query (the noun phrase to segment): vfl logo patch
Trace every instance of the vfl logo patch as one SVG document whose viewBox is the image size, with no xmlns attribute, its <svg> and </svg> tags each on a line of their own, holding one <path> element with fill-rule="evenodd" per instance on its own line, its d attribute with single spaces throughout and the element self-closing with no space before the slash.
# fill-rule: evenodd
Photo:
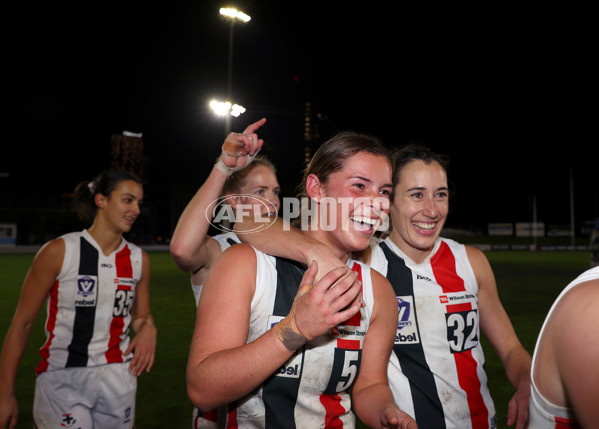
<svg viewBox="0 0 599 429">
<path fill-rule="evenodd" d="M 97 277 L 95 276 L 82 275 L 77 277 L 77 285 L 75 295 L 75 305 L 79 307 L 91 307 L 96 305 L 97 291 Z"/>
<path fill-rule="evenodd" d="M 395 338 L 395 344 L 416 344 L 420 343 L 416 320 L 416 313 L 415 315 L 413 296 L 406 296 L 400 297 L 396 297 L 398 305 L 398 321 L 397 332 Z"/>
<path fill-rule="evenodd" d="M 412 326 L 412 320 L 410 320 L 411 308 L 411 303 L 405 300 L 400 297 L 396 297 L 398 305 L 399 316 L 398 317 L 398 330 L 403 329 L 401 328 Z"/>
</svg>

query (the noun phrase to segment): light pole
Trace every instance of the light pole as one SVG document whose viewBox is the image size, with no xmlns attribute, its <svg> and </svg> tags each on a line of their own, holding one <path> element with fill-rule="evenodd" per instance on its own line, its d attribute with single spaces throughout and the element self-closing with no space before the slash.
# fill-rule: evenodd
<svg viewBox="0 0 599 429">
<path fill-rule="evenodd" d="M 227 99 L 231 101 L 232 95 L 232 85 L 233 63 L 233 52 L 234 30 L 235 23 L 238 21 L 245 23 L 250 22 L 251 17 L 243 12 L 232 8 L 220 8 L 219 12 L 224 17 L 230 20 L 229 33 L 228 66 L 227 93 Z M 231 115 L 225 115 L 225 136 L 228 135 L 231 129 Z M 238 114 L 233 116 L 239 116 Z"/>
</svg>

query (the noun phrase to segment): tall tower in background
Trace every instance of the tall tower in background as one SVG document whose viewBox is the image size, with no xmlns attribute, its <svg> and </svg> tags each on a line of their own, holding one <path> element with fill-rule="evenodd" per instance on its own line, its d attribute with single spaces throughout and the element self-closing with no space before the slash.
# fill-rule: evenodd
<svg viewBox="0 0 599 429">
<path fill-rule="evenodd" d="M 312 110 L 312 105 L 310 101 L 306 101 L 304 105 L 304 165 L 307 165 L 310 161 L 315 150 L 314 145 L 318 142 L 319 138 L 318 125 L 318 121 L 314 119 L 314 114 Z"/>
<path fill-rule="evenodd" d="M 111 164 L 112 168 L 117 170 L 130 172 L 136 174 L 139 178 L 143 178 L 143 142 L 141 133 L 134 133 L 124 130 L 122 134 L 113 134 L 111 137 L 111 155 L 112 159 Z"/>
</svg>

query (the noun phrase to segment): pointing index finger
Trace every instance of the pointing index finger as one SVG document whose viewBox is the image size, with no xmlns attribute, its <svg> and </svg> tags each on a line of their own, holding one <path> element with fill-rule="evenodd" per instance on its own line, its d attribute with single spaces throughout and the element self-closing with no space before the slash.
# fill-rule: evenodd
<svg viewBox="0 0 599 429">
<path fill-rule="evenodd" d="M 247 126 L 243 133 L 245 134 L 248 133 L 253 133 L 266 123 L 266 118 L 263 118 Z"/>
</svg>

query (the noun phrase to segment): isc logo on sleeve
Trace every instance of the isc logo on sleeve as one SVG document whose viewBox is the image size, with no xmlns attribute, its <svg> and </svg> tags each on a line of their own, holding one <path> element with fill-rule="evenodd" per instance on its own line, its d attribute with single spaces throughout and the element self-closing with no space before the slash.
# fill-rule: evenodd
<svg viewBox="0 0 599 429">
<path fill-rule="evenodd" d="M 97 295 L 97 276 L 81 275 L 77 277 L 77 282 L 75 294 L 75 306 L 80 307 L 92 307 L 96 305 Z"/>
</svg>

